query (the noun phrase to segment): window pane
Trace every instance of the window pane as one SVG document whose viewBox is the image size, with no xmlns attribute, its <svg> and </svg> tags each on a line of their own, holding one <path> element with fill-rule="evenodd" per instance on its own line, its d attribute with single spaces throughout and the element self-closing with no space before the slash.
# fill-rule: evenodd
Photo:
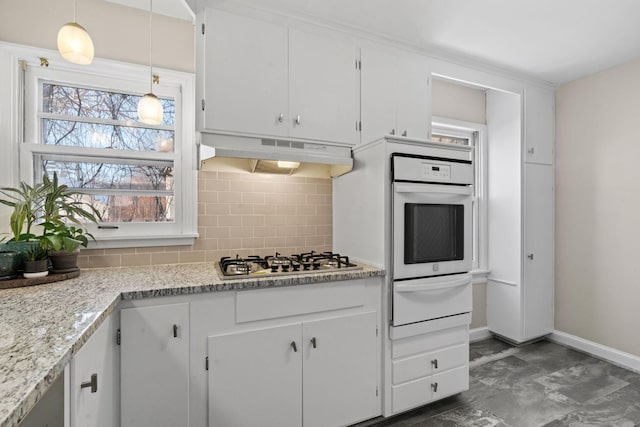
<svg viewBox="0 0 640 427">
<path fill-rule="evenodd" d="M 91 204 L 97 209 L 101 216 L 102 222 L 112 223 L 121 222 L 171 222 L 175 221 L 175 209 L 173 196 L 141 196 L 119 195 L 85 195 L 84 197 L 86 202 Z"/>
<path fill-rule="evenodd" d="M 44 171 L 51 178 L 56 171 L 60 183 L 73 188 L 84 189 L 110 189 L 148 191 L 173 191 L 174 184 L 173 173 L 173 166 L 168 164 L 167 166 L 128 164 L 64 161 L 50 160 L 44 159 L 42 163 Z"/>
<path fill-rule="evenodd" d="M 141 97 L 133 95 L 93 89 L 66 86 L 49 83 L 43 83 L 43 112 L 55 114 L 125 121 L 137 121 L 137 105 Z M 163 125 L 173 126 L 175 122 L 175 104 L 173 100 L 161 98 L 164 109 Z"/>
<path fill-rule="evenodd" d="M 80 122 L 49 119 L 43 119 L 43 144 L 79 147 L 102 148 L 108 148 L 121 150 L 173 152 L 174 131 L 161 130 Z"/>
</svg>

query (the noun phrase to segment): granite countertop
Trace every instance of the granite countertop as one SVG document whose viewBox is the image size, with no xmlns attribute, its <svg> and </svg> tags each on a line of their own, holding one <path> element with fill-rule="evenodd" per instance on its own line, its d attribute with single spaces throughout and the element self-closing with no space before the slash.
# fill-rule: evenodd
<svg viewBox="0 0 640 427">
<path fill-rule="evenodd" d="M 314 273 L 223 281 L 218 276 L 212 263 L 185 264 L 145 267 L 82 270 L 80 277 L 65 281 L 30 287 L 0 290 L 0 427 L 16 426 L 63 371 L 65 366 L 101 323 L 113 310 L 121 300 L 233 290 L 289 286 L 354 279 L 385 275 L 384 270 L 363 265 L 363 269 L 325 273 Z"/>
</svg>

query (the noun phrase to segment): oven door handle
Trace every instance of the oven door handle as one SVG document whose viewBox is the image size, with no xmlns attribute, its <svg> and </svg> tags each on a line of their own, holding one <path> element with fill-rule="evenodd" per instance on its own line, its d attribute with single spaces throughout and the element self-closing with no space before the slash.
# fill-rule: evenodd
<svg viewBox="0 0 640 427">
<path fill-rule="evenodd" d="M 470 284 L 472 281 L 472 277 L 469 273 L 462 277 L 448 281 L 437 281 L 430 283 L 419 283 L 415 284 L 403 283 L 396 283 L 394 286 L 395 291 L 400 293 L 409 292 L 419 292 L 454 288 Z"/>
<path fill-rule="evenodd" d="M 466 186 L 439 185 L 429 184 L 401 183 L 396 182 L 394 185 L 394 191 L 397 193 L 408 193 L 431 194 L 460 195 L 468 196 L 472 194 L 472 186 Z"/>
</svg>

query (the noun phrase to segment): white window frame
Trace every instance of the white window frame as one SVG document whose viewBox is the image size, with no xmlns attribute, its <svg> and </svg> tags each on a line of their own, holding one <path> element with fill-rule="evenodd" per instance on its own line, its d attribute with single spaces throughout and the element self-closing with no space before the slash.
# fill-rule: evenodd
<svg viewBox="0 0 640 427">
<path fill-rule="evenodd" d="M 482 124 L 435 116 L 432 119 L 432 134 L 438 134 L 456 137 L 469 138 L 470 143 L 473 147 L 474 163 L 475 168 L 474 195 L 472 203 L 473 215 L 473 249 L 472 266 L 475 279 L 481 280 L 488 273 L 487 214 L 486 192 L 487 186 L 486 144 L 487 138 L 487 126 Z"/>
<path fill-rule="evenodd" d="M 41 154 L 74 154 L 74 147 L 53 147 L 39 143 L 41 123 L 41 82 L 46 81 L 142 95 L 149 91 L 149 67 L 95 58 L 91 65 L 81 66 L 66 62 L 54 51 L 1 43 L 0 48 L 0 78 L 7 77 L 18 90 L 14 90 L 10 106 L 3 105 L 12 112 L 11 116 L 19 123 L 18 127 L 7 126 L 0 121 L 0 135 L 10 135 L 12 143 L 19 151 L 19 167 L 11 185 L 15 185 L 20 180 L 30 183 L 34 182 L 34 156 Z M 191 245 L 197 237 L 197 176 L 195 143 L 194 74 L 155 68 L 154 73 L 160 75 L 160 84 L 153 84 L 153 90 L 156 95 L 175 99 L 175 109 L 176 113 L 174 147 L 174 153 L 146 152 L 119 152 L 103 149 L 83 149 L 83 153 L 99 159 L 160 160 L 172 160 L 174 167 L 175 221 L 164 223 L 118 223 L 118 229 L 98 229 L 94 224 L 88 224 L 89 231 L 96 237 L 96 242 L 90 242 L 90 248 L 112 248 L 181 245 Z M 47 58 L 48 66 L 42 66 L 40 58 Z M 4 107 L 0 105 L 0 113 Z"/>
</svg>

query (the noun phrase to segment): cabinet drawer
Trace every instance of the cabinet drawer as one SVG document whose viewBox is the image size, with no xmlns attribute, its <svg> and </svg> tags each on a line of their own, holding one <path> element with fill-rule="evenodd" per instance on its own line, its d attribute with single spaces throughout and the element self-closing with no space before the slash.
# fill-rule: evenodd
<svg viewBox="0 0 640 427">
<path fill-rule="evenodd" d="M 469 389 L 469 370 L 467 365 L 448 371 L 433 375 L 430 382 L 434 385 L 431 389 L 432 393 L 432 400 L 437 400 Z"/>
<path fill-rule="evenodd" d="M 468 359 L 468 346 L 465 344 L 448 348 L 438 351 L 423 354 L 393 361 L 393 383 L 394 385 L 450 369 L 461 366 L 466 366 Z"/>
<path fill-rule="evenodd" d="M 392 409 L 393 413 L 401 412 L 414 407 L 428 403 L 431 399 L 431 388 L 432 378 L 430 376 L 392 387 Z"/>
<path fill-rule="evenodd" d="M 392 356 L 394 359 L 441 349 L 449 347 L 468 343 L 468 325 L 463 325 L 434 332 L 400 339 L 392 342 Z"/>
<path fill-rule="evenodd" d="M 425 377 L 398 385 L 392 386 L 392 412 L 397 413 L 434 401 L 468 390 L 469 386 L 469 381 L 468 366 L 465 365 L 451 370 L 434 375 Z"/>
<path fill-rule="evenodd" d="M 288 287 L 242 291 L 238 291 L 236 295 L 236 323 L 277 318 L 361 306 L 365 304 L 365 292 L 364 279 L 358 279 L 324 284 L 304 285 Z"/>
</svg>

